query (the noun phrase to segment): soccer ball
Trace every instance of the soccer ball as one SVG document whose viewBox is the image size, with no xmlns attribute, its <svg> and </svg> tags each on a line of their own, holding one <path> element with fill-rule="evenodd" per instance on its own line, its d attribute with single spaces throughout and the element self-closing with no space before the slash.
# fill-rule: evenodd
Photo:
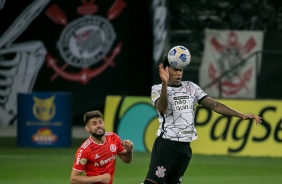
<svg viewBox="0 0 282 184">
<path fill-rule="evenodd" d="M 183 46 L 174 46 L 168 53 L 168 60 L 170 65 L 174 68 L 178 69 L 182 69 L 186 67 L 190 63 L 191 59 L 191 55 L 189 50 Z"/>
</svg>

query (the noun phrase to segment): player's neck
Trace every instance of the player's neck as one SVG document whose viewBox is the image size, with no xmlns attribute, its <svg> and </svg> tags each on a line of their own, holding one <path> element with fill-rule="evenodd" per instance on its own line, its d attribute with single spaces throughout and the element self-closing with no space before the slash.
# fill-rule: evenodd
<svg viewBox="0 0 282 184">
<path fill-rule="evenodd" d="M 95 137 L 92 135 L 91 134 L 91 138 L 95 143 L 99 144 L 103 144 L 105 141 L 105 136 L 99 137 Z"/>
</svg>

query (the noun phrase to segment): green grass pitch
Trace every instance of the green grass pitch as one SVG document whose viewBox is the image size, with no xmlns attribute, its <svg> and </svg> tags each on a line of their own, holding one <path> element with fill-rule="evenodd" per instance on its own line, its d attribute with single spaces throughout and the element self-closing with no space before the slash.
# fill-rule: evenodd
<svg viewBox="0 0 282 184">
<path fill-rule="evenodd" d="M 76 149 L 81 144 L 84 139 L 74 139 L 71 148 L 20 148 L 16 146 L 16 138 L 10 138 L 0 137 L 0 184 L 63 184 L 70 183 L 69 178 L 72 167 L 73 160 Z M 282 158 L 256 157 L 215 156 L 194 155 L 184 177 L 182 184 L 282 184 Z M 139 184 L 143 181 L 146 174 L 150 158 L 150 153 L 134 153 L 134 157 L 131 164 L 124 164 L 117 157 L 117 165 L 114 180 L 114 184 Z"/>
</svg>

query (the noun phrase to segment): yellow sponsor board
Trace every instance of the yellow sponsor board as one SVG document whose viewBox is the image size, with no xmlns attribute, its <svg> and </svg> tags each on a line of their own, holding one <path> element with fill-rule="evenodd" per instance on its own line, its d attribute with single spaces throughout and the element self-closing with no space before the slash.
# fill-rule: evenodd
<svg viewBox="0 0 282 184">
<path fill-rule="evenodd" d="M 202 106 L 198 106 L 196 110 L 196 117 L 195 121 L 198 134 L 198 140 L 192 142 L 194 153 L 205 154 L 227 154 L 247 156 L 275 156 L 282 157 L 282 101 L 264 100 L 218 100 L 221 102 L 243 113 L 252 113 L 261 116 L 263 119 L 263 123 L 256 126 L 255 120 L 244 120 L 234 117 L 228 117 L 220 115 L 207 109 Z"/>
<path fill-rule="evenodd" d="M 240 118 L 223 116 L 216 113 L 198 104 L 195 109 L 196 118 L 195 122 L 198 135 L 198 140 L 192 141 L 192 146 L 193 152 L 197 154 L 220 155 L 249 156 L 265 156 L 282 157 L 282 101 L 266 100 L 218 100 L 221 102 L 241 112 L 256 114 L 263 118 L 263 123 L 258 125 L 252 120 L 241 120 Z M 118 133 L 122 139 L 128 139 L 132 140 L 136 151 L 145 152 L 151 152 L 153 143 L 156 137 L 156 132 L 159 125 L 158 118 L 156 110 L 151 103 L 150 97 L 135 97 L 129 96 L 125 97 L 117 96 L 108 96 L 106 100 L 105 113 L 106 130 Z"/>
</svg>

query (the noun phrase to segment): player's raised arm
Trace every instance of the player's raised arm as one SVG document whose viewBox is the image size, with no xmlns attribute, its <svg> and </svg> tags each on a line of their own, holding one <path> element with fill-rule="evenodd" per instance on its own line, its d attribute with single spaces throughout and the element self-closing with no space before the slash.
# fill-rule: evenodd
<svg viewBox="0 0 282 184">
<path fill-rule="evenodd" d="M 123 162 L 126 163 L 130 163 L 132 161 L 133 153 L 133 143 L 129 140 L 124 140 L 122 144 L 122 145 L 124 148 L 124 150 L 122 152 L 118 153 L 118 155 Z"/>
<path fill-rule="evenodd" d="M 119 153 L 118 154 L 118 155 L 124 163 L 130 163 L 132 161 L 133 153 L 133 144 L 132 142 L 128 140 L 124 140 L 122 144 L 124 148 L 124 151 L 123 151 Z"/>
<path fill-rule="evenodd" d="M 160 64 L 159 67 L 159 74 L 162 81 L 162 86 L 161 93 L 159 98 L 156 102 L 155 106 L 161 114 L 162 114 L 166 113 L 168 106 L 168 105 L 167 88 L 169 76 L 168 67 L 166 67 L 164 68 L 163 64 Z"/>
</svg>

